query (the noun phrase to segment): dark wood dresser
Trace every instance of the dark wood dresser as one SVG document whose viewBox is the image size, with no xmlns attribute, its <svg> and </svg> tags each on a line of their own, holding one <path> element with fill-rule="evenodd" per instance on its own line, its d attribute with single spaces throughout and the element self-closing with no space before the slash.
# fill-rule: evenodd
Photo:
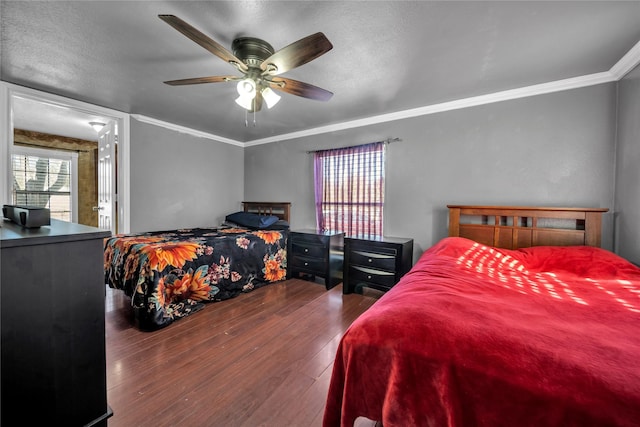
<svg viewBox="0 0 640 427">
<path fill-rule="evenodd" d="M 413 239 L 396 237 L 360 238 L 349 237 L 344 239 L 345 265 L 343 288 L 343 293 L 348 294 L 353 292 L 362 293 L 362 287 L 368 287 L 386 292 L 398 282 L 402 276 L 411 269 L 413 256 Z"/>
<path fill-rule="evenodd" d="M 344 233 L 326 233 L 310 229 L 290 231 L 288 243 L 287 278 L 295 278 L 301 275 L 315 279 L 315 275 L 323 278 L 327 290 L 342 282 L 343 252 Z"/>
<path fill-rule="evenodd" d="M 103 264 L 103 239 L 112 235 L 107 231 L 52 219 L 50 226 L 28 229 L 4 220 L 0 228 L 0 332 L 0 402 L 1 424 L 5 426 L 15 425 L 106 426 L 108 418 L 112 413 L 107 403 L 105 339 L 105 288 Z"/>
</svg>

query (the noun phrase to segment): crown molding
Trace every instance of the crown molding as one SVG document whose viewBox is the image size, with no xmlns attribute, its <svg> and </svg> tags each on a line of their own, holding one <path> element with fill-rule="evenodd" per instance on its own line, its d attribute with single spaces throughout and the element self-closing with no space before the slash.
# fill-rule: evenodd
<svg viewBox="0 0 640 427">
<path fill-rule="evenodd" d="M 459 109 L 516 99 L 562 91 L 611 82 L 617 80 L 611 72 L 603 72 L 594 74 L 535 85 L 457 100 L 406 110 L 350 121 L 305 130 L 276 136 L 248 141 L 244 145 L 245 147 L 310 136 L 388 122 Z"/>
<path fill-rule="evenodd" d="M 640 40 L 636 45 L 625 54 L 609 71 L 616 77 L 616 81 L 622 79 L 625 75 L 636 67 L 640 62 Z"/>
<path fill-rule="evenodd" d="M 200 131 L 168 122 L 137 114 L 131 114 L 131 117 L 138 121 L 169 129 L 181 133 L 193 136 L 217 141 L 241 147 L 244 147 L 246 144 L 240 141 L 205 132 Z"/>
</svg>

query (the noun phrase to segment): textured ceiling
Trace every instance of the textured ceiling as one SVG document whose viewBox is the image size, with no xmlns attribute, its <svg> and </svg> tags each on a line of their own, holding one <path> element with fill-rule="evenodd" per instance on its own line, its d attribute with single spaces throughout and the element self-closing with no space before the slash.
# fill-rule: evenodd
<svg viewBox="0 0 640 427">
<path fill-rule="evenodd" d="M 441 1 L 208 1 L 96 1 L 82 2 L 60 1 L 36 2 L 2 0 L 0 12 L 2 26 L 0 80 L 132 114 L 136 114 L 243 142 L 251 141 L 485 94 L 609 71 L 640 39 L 640 1 L 545 1 L 535 2 Z M 282 76 L 313 84 L 335 93 L 331 100 L 325 103 L 283 93 L 281 102 L 271 110 L 264 108 L 245 126 L 245 111 L 235 104 L 236 90 L 232 82 L 170 87 L 162 81 L 192 77 L 237 74 L 236 70 L 159 19 L 158 14 L 175 14 L 230 50 L 233 38 L 248 35 L 266 40 L 277 50 L 314 32 L 323 32 L 334 46 L 330 52 Z M 16 120 L 23 118 L 23 112 L 34 113 L 33 105 L 16 114 Z"/>
</svg>

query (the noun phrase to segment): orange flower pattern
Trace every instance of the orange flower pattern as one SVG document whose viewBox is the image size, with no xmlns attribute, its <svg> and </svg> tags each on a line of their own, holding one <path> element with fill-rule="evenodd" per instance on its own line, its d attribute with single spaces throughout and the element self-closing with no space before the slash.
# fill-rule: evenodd
<svg viewBox="0 0 640 427">
<path fill-rule="evenodd" d="M 161 272 L 168 266 L 177 267 L 182 267 L 186 261 L 190 261 L 197 258 L 197 253 L 201 246 L 200 242 L 193 242 L 185 241 L 183 242 L 173 242 L 151 243 L 142 248 L 141 253 L 147 255 L 147 261 L 150 269 Z"/>
<path fill-rule="evenodd" d="M 196 301 L 205 301 L 211 299 L 212 288 L 210 287 L 207 272 L 208 266 L 201 266 L 194 272 L 191 268 L 186 272 L 179 270 L 175 271 L 160 279 L 155 293 L 151 300 L 158 308 L 165 307 L 167 301 L 173 302 L 190 299 Z"/>
<path fill-rule="evenodd" d="M 278 231 L 257 231 L 253 233 L 263 240 L 268 244 L 273 244 L 275 243 L 282 238 L 282 233 Z"/>
<path fill-rule="evenodd" d="M 248 232 L 248 230 L 243 228 L 224 228 L 226 229 L 221 229 L 220 232 L 226 234 L 231 234 L 244 233 Z"/>
<path fill-rule="evenodd" d="M 264 258 L 264 262 L 265 266 L 263 270 L 265 279 L 269 282 L 273 282 L 278 281 L 285 279 L 286 275 L 286 250 L 280 249 L 273 255 L 267 254 Z"/>
</svg>

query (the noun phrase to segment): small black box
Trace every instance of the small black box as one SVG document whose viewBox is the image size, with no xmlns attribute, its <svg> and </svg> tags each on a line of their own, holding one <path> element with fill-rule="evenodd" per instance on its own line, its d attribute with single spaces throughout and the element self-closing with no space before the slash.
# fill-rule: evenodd
<svg viewBox="0 0 640 427">
<path fill-rule="evenodd" d="M 50 209 L 31 206 L 8 205 L 4 205 L 2 209 L 4 217 L 9 219 L 17 224 L 21 225 L 26 228 L 36 228 L 41 226 L 50 225 Z"/>
</svg>

